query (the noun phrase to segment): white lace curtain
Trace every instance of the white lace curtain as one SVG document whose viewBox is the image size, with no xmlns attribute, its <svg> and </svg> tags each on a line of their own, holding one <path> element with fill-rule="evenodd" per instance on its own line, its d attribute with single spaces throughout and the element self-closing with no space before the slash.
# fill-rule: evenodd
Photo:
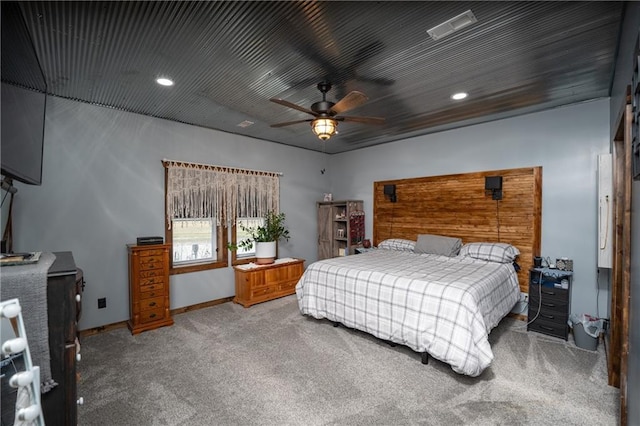
<svg viewBox="0 0 640 426">
<path fill-rule="evenodd" d="M 262 217 L 269 211 L 279 212 L 279 177 L 282 173 L 260 171 L 163 160 L 163 164 L 167 170 L 166 197 L 167 225 L 170 229 L 172 220 L 178 218 L 216 218 L 217 224 L 226 226 L 238 217 Z"/>
</svg>

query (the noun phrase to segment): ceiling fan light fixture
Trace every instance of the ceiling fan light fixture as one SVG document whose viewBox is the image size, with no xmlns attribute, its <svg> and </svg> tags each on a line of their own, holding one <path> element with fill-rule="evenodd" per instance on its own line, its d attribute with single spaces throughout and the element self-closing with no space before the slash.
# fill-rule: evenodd
<svg viewBox="0 0 640 426">
<path fill-rule="evenodd" d="M 311 122 L 311 126 L 314 133 L 322 140 L 328 140 L 332 136 L 337 133 L 337 121 L 331 118 L 316 118 Z"/>
<path fill-rule="evenodd" d="M 468 94 L 464 92 L 460 92 L 452 95 L 451 98 L 454 100 L 460 100 L 465 99 L 468 95 Z"/>
</svg>

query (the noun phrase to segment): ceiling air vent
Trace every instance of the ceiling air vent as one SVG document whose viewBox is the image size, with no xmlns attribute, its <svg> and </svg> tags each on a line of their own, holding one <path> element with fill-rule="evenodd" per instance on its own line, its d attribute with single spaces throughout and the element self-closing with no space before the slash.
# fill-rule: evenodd
<svg viewBox="0 0 640 426">
<path fill-rule="evenodd" d="M 428 34 L 436 41 L 452 33 L 470 25 L 478 21 L 471 10 L 469 10 L 455 17 L 450 19 L 445 22 L 427 30 Z"/>
<path fill-rule="evenodd" d="M 254 124 L 254 122 L 247 120 L 244 121 L 236 125 L 239 127 L 244 128 L 245 128 L 250 126 Z"/>
</svg>

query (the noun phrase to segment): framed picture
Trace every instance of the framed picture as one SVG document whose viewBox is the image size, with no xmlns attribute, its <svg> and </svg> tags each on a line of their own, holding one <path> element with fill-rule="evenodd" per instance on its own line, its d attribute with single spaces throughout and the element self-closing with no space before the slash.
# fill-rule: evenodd
<svg viewBox="0 0 640 426">
<path fill-rule="evenodd" d="M 324 201 L 332 201 L 332 194 L 330 193 L 324 193 Z"/>
</svg>

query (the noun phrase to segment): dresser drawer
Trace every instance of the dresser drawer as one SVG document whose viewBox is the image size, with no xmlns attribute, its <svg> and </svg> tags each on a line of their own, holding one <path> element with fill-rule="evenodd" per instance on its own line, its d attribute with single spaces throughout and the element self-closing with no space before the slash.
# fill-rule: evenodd
<svg viewBox="0 0 640 426">
<path fill-rule="evenodd" d="M 537 302 L 534 304 L 530 304 L 529 307 L 528 314 L 531 319 L 535 317 L 543 319 L 549 321 L 557 322 L 562 324 L 567 322 L 568 318 L 568 310 L 566 309 L 553 308 L 545 307 L 544 305 L 540 306 L 540 310 L 538 314 L 538 306 Z"/>
<path fill-rule="evenodd" d="M 283 282 L 279 284 L 278 285 L 278 291 L 289 291 L 293 289 L 294 289 L 297 284 L 298 280 L 293 279 L 295 280 L 291 280 Z"/>
<path fill-rule="evenodd" d="M 142 286 L 140 286 L 140 292 L 147 292 L 156 291 L 162 294 L 164 294 L 164 283 L 161 283 L 157 284 L 153 284 Z"/>
<path fill-rule="evenodd" d="M 160 296 L 142 300 L 140 300 L 140 309 L 141 311 L 159 308 L 164 308 L 164 296 Z"/>
<path fill-rule="evenodd" d="M 162 269 L 155 269 L 151 270 L 139 271 L 139 278 L 158 277 L 164 277 L 164 270 Z"/>
<path fill-rule="evenodd" d="M 149 299 L 157 297 L 163 297 L 164 295 L 164 291 L 163 286 L 153 285 L 151 286 L 147 286 L 148 291 L 141 291 L 139 296 L 140 300 Z"/>
<path fill-rule="evenodd" d="M 159 261 L 155 262 L 147 263 L 140 263 L 138 268 L 142 271 L 153 270 L 162 270 L 163 268 L 163 262 Z"/>
<path fill-rule="evenodd" d="M 562 322 L 552 321 L 542 318 L 538 317 L 535 321 L 528 325 L 528 330 L 534 331 L 552 336 L 561 338 L 567 340 L 568 330 L 568 326 L 566 322 Z"/>
<path fill-rule="evenodd" d="M 529 305 L 536 313 L 539 305 L 541 311 L 552 312 L 563 312 L 568 313 L 569 301 L 556 298 L 544 297 L 540 300 L 537 296 L 530 295 L 530 300 Z"/>
<path fill-rule="evenodd" d="M 157 321 L 164 318 L 164 308 L 159 308 L 155 309 L 149 310 L 144 310 L 140 312 L 140 323 L 148 323 L 152 322 Z"/>
<path fill-rule="evenodd" d="M 164 281 L 164 277 L 160 276 L 152 276 L 154 277 L 150 277 L 140 278 L 139 283 L 140 287 L 145 286 L 156 284 L 161 285 L 163 285 Z"/>
<path fill-rule="evenodd" d="M 531 285 L 529 290 L 530 300 L 538 300 L 541 295 L 544 302 L 545 301 L 554 302 L 558 303 L 567 302 L 569 299 L 569 290 L 547 287 L 542 286 L 542 290 L 538 285 Z"/>
<path fill-rule="evenodd" d="M 151 249 L 147 250 L 138 250 L 138 254 L 142 259 L 142 257 L 157 256 L 158 256 L 161 260 L 164 253 L 164 249 Z"/>
<path fill-rule="evenodd" d="M 251 298 L 259 299 L 265 297 L 266 297 L 276 292 L 278 286 L 272 285 L 269 286 L 265 286 L 258 288 L 252 289 L 251 292 Z"/>
</svg>

